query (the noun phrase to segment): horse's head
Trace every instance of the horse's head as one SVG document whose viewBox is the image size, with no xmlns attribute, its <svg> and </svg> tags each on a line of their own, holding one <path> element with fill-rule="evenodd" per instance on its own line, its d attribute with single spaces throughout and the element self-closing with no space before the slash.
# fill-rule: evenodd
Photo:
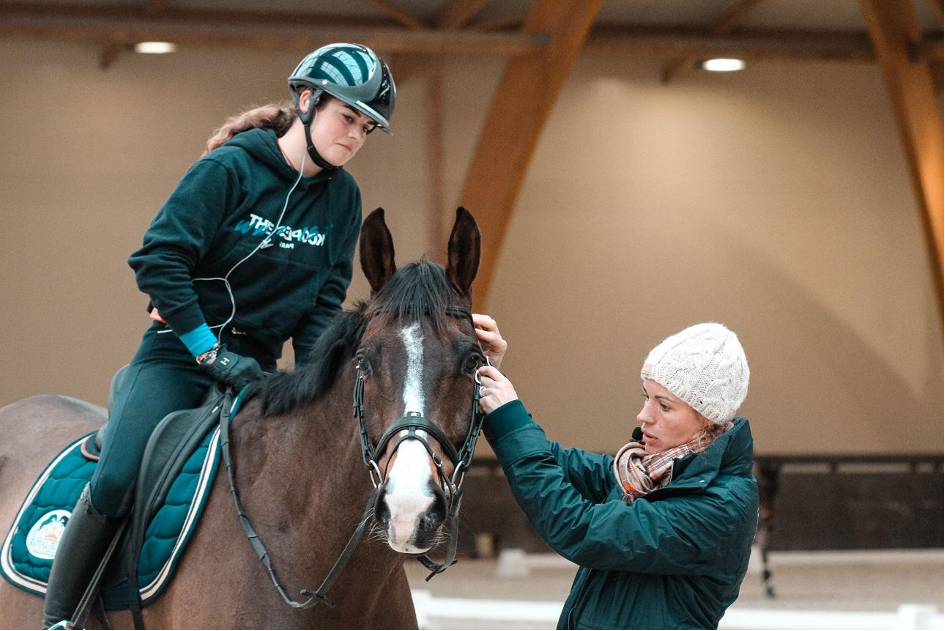
<svg viewBox="0 0 945 631">
<path fill-rule="evenodd" d="M 365 310 L 366 324 L 357 355 L 363 418 L 369 444 L 376 449 L 377 476 L 380 486 L 374 516 L 393 550 L 404 553 L 421 554 L 433 547 L 451 506 L 452 476 L 472 422 L 477 370 L 484 360 L 470 317 L 471 287 L 479 263 L 480 233 L 470 212 L 460 207 L 449 242 L 447 267 L 425 261 L 396 268 L 392 240 L 380 208 L 370 215 L 363 223 L 360 246 L 361 265 L 373 292 Z"/>
</svg>

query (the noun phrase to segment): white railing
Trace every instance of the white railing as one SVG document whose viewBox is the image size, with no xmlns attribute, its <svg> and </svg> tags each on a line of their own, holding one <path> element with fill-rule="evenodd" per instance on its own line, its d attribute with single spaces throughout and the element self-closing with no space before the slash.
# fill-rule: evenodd
<svg viewBox="0 0 945 631">
<path fill-rule="evenodd" d="M 945 617 L 931 605 L 901 604 L 896 611 L 834 611 L 779 609 L 730 608 L 720 622 L 719 629 L 828 629 L 835 630 L 858 629 L 868 630 L 901 629 L 945 629 Z M 412 590 L 413 598 L 421 629 L 438 629 L 436 621 L 477 621 L 509 624 L 507 628 L 517 623 L 541 624 L 553 629 L 561 612 L 562 602 L 449 598 L 435 597 L 427 590 Z M 943 550 L 890 550 L 886 551 L 804 552 L 769 552 L 769 562 L 772 567 L 796 565 L 846 563 L 878 563 L 943 564 Z M 577 569 L 576 565 L 555 554 L 529 554 L 517 549 L 503 549 L 496 563 L 496 580 L 527 578 L 533 570 L 552 569 Z M 748 573 L 760 572 L 760 560 L 754 549 Z"/>
<path fill-rule="evenodd" d="M 872 565 L 887 563 L 930 564 L 945 564 L 945 550 L 918 550 L 872 550 L 840 551 L 793 551 L 769 552 L 769 563 L 772 568 L 803 565 L 867 564 Z M 502 579 L 528 577 L 532 570 L 549 569 L 578 569 L 575 564 L 554 553 L 528 554 L 520 549 L 511 548 L 500 551 L 496 567 L 496 577 Z M 762 568 L 760 556 L 756 548 L 752 547 L 748 570 L 749 575 L 759 573 Z"/>
<path fill-rule="evenodd" d="M 945 617 L 937 612 L 934 606 L 925 605 L 903 604 L 894 612 L 822 611 L 812 610 L 806 611 L 767 609 L 750 609 L 730 608 L 720 622 L 719 629 L 775 629 L 796 630 L 819 629 L 842 630 L 923 630 L 942 629 L 945 624 Z"/>
<path fill-rule="evenodd" d="M 730 608 L 720 622 L 719 629 L 776 629 L 797 630 L 820 629 L 843 630 L 851 629 L 874 630 L 921 630 L 942 629 L 945 624 L 945 618 L 931 605 L 903 605 L 895 612 L 813 611 L 798 611 L 778 609 L 752 609 Z M 562 603 L 558 602 L 449 598 L 435 597 L 427 590 L 411 590 L 420 628 L 425 629 L 441 628 L 434 622 L 439 620 L 547 624 L 549 629 L 554 627 L 561 612 Z"/>
</svg>

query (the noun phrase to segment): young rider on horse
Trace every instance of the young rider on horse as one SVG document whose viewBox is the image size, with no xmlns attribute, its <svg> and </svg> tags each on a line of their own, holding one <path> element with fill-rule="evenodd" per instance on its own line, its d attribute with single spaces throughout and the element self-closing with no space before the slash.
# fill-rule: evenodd
<svg viewBox="0 0 945 631">
<path fill-rule="evenodd" d="M 317 338 L 340 309 L 352 276 L 354 250 L 361 222 L 361 198 L 357 183 L 342 167 L 359 151 L 369 133 L 379 127 L 388 134 L 395 103 L 395 85 L 388 66 L 371 49 L 355 44 L 331 44 L 306 55 L 288 79 L 293 105 L 268 105 L 231 118 L 208 144 L 208 152 L 188 170 L 145 234 L 143 247 L 129 257 L 139 288 L 149 296 L 152 326 L 147 330 L 113 401 L 99 464 L 68 522 L 51 569 L 44 606 L 44 629 L 71 617 L 123 516 L 130 511 L 138 468 L 149 436 L 164 416 L 176 410 L 197 407 L 214 381 L 237 390 L 275 368 L 284 343 L 291 337 L 297 364 L 306 363 Z"/>
</svg>

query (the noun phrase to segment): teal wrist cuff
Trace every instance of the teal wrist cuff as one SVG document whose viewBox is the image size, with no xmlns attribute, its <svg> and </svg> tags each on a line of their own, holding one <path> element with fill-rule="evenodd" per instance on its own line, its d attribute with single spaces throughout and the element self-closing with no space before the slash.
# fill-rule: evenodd
<svg viewBox="0 0 945 631">
<path fill-rule="evenodd" d="M 180 335 L 179 339 L 183 342 L 190 352 L 195 358 L 202 354 L 211 348 L 217 343 L 217 339 L 205 322 L 197 328 L 186 333 Z"/>
<path fill-rule="evenodd" d="M 534 421 L 528 411 L 520 400 L 516 399 L 501 406 L 485 417 L 483 428 L 486 438 L 491 441 L 500 439 L 504 436 L 524 427 L 534 425 Z"/>
</svg>

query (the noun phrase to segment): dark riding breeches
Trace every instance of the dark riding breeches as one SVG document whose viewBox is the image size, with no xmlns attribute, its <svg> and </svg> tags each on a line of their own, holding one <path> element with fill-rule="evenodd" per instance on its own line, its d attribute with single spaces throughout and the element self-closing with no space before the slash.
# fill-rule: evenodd
<svg viewBox="0 0 945 631">
<path fill-rule="evenodd" d="M 134 486 L 147 442 L 156 425 L 168 414 L 178 410 L 197 407 L 212 384 L 212 378 L 200 370 L 190 353 L 173 332 L 158 333 L 156 328 L 151 328 L 146 333 L 113 401 L 100 459 L 90 482 L 91 502 L 95 509 L 111 518 L 126 515 L 132 506 Z"/>
</svg>

